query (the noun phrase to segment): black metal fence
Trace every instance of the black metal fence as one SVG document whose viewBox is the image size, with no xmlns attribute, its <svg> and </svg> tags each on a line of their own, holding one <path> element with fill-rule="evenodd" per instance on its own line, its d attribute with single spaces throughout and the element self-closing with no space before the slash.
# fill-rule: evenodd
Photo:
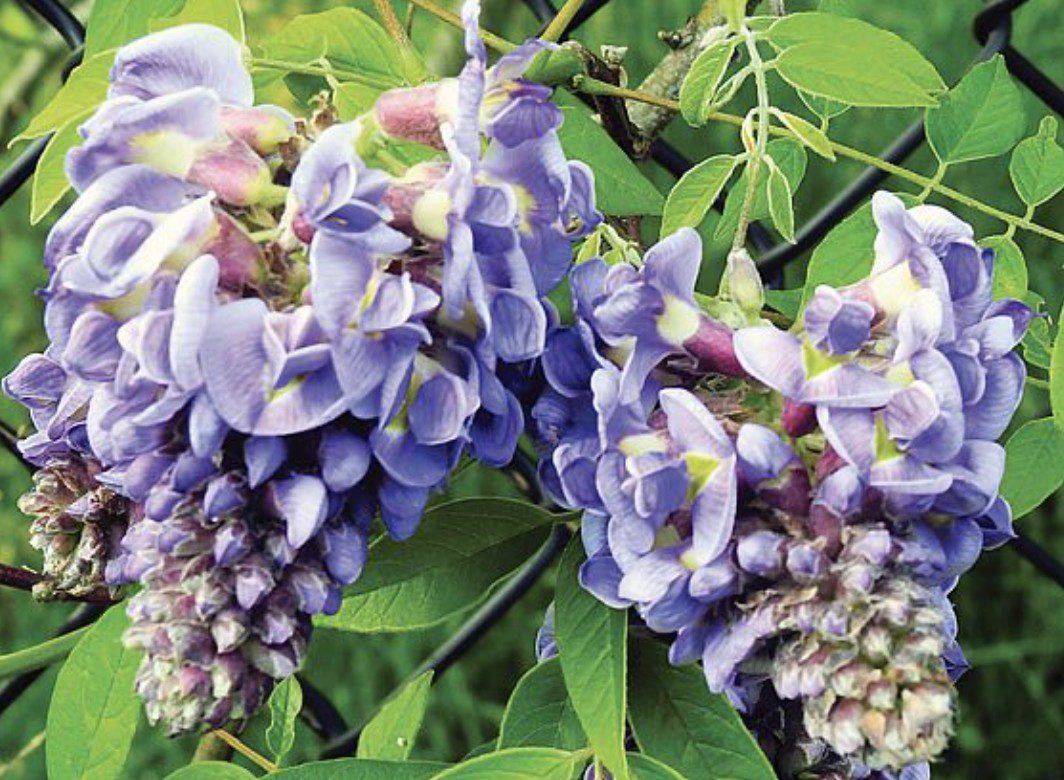
<svg viewBox="0 0 1064 780">
<path fill-rule="evenodd" d="M 462 657 L 527 592 L 565 546 L 570 535 L 567 528 L 557 525 L 544 545 L 522 569 L 482 605 L 447 641 L 421 663 L 414 675 L 433 669 L 438 675 Z M 751 226 L 750 241 L 757 254 L 757 263 L 767 278 L 777 276 L 784 266 L 800 258 L 865 199 L 889 176 L 886 172 L 870 167 L 855 178 L 848 186 L 797 231 L 795 243 L 774 244 L 769 233 L 758 225 Z M 976 62 L 1000 53 L 1013 75 L 1057 114 L 1064 114 L 1064 90 L 1023 56 L 1011 42 L 1012 14 L 1029 0 L 994 0 L 974 18 L 973 33 L 983 47 Z M 350 728 L 325 694 L 301 678 L 305 693 L 304 719 L 324 740 L 323 759 L 354 754 L 361 728 Z M 64 76 L 80 61 L 84 40 L 84 27 L 63 4 L 54 0 L 20 0 L 58 32 L 72 51 Z M 32 142 L 6 171 L 0 174 L 0 207 L 4 204 L 33 173 L 49 138 L 45 137 Z M 1009 546 L 1042 573 L 1064 588 L 1064 565 L 1019 529 L 1016 538 Z M 924 125 L 920 120 L 905 131 L 879 155 L 891 163 L 901 163 L 924 143 Z M 660 138 L 651 145 L 650 156 L 677 178 L 693 165 L 679 151 Z M 41 670 L 15 677 L 0 688 L 0 715 L 42 674 Z M 70 632 L 95 620 L 104 610 L 99 605 L 78 606 L 58 633 Z M 566 29 L 564 38 L 607 5 L 611 0 L 587 0 Z M 536 485 L 534 466 L 520 455 L 512 467 L 534 491 L 533 500 L 542 500 Z M 523 0 L 544 25 L 553 17 L 556 10 L 552 0 Z M 18 435 L 0 422 L 0 442 L 14 457 L 21 457 L 15 445 Z"/>
</svg>

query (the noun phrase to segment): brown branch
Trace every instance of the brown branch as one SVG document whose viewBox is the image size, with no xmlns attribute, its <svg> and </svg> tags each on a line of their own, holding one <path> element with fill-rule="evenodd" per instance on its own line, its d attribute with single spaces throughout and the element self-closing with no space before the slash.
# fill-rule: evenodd
<svg viewBox="0 0 1064 780">
<path fill-rule="evenodd" d="M 0 585 L 24 591 L 32 591 L 34 586 L 46 580 L 44 576 L 37 572 L 27 568 L 16 567 L 0 563 Z M 116 602 L 107 588 L 101 587 L 82 596 L 65 596 L 61 600 L 82 602 L 92 604 L 112 604 Z"/>
</svg>

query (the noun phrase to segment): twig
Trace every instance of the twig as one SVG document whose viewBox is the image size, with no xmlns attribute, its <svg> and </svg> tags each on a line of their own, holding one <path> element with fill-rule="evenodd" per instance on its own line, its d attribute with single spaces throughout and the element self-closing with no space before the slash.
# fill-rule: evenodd
<svg viewBox="0 0 1064 780">
<path fill-rule="evenodd" d="M 560 39 L 572 20 L 576 15 L 583 4 L 585 0 L 567 0 L 551 21 L 540 37 L 544 41 L 556 42 Z"/>
<path fill-rule="evenodd" d="M 374 0 L 374 5 L 378 15 L 389 34 L 399 45 L 402 49 L 410 49 L 411 43 L 402 24 L 396 14 L 391 4 L 390 0 Z"/>
<path fill-rule="evenodd" d="M 412 4 L 452 26 L 463 30 L 462 22 L 459 16 L 437 5 L 431 0 L 407 0 Z M 506 53 L 515 49 L 516 45 L 495 34 L 480 28 L 480 35 L 486 45 L 490 48 L 501 53 Z"/>
<path fill-rule="evenodd" d="M 879 169 L 917 185 L 930 188 L 936 193 L 1016 227 L 1064 243 L 1064 234 L 1031 221 L 991 206 L 943 184 L 935 182 L 933 178 L 919 174 L 865 152 L 834 141 L 829 141 L 831 148 L 836 154 Z M 577 88 L 590 94 L 605 94 L 662 106 L 679 112 L 679 103 L 673 100 L 584 78 L 575 80 Z M 744 120 L 739 116 L 719 111 L 710 113 L 706 119 L 741 127 Z M 772 126 L 768 129 L 771 135 L 799 140 L 793 133 L 785 128 Z"/>
<path fill-rule="evenodd" d="M 275 764 L 244 743 L 239 739 L 233 735 L 223 730 L 215 730 L 210 733 L 227 744 L 236 751 L 268 773 L 278 771 L 279 767 Z"/>
<path fill-rule="evenodd" d="M 217 736 L 217 732 L 207 732 L 199 740 L 191 760 L 192 763 L 208 761 L 229 761 L 232 756 L 233 750 L 227 742 Z"/>
<path fill-rule="evenodd" d="M 39 573 L 26 568 L 16 567 L 0 563 L 0 585 L 30 592 L 36 584 L 45 581 L 45 577 Z M 115 602 L 107 589 L 102 587 L 82 596 L 69 596 L 62 600 L 74 601 L 92 604 L 111 604 Z"/>
<path fill-rule="evenodd" d="M 44 668 L 56 661 L 66 657 L 88 629 L 88 626 L 72 631 L 34 646 L 5 655 L 0 655 L 0 679 Z"/>
</svg>

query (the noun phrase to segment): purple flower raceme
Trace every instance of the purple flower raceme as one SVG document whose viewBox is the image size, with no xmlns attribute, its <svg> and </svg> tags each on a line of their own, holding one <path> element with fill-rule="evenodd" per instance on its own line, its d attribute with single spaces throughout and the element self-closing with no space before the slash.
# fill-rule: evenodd
<svg viewBox="0 0 1064 780">
<path fill-rule="evenodd" d="M 702 249 L 695 233 L 680 231 L 647 251 L 642 263 L 583 261 L 571 271 L 574 323 L 552 329 L 540 364 L 544 388 L 531 410 L 529 426 L 544 449 L 540 473 L 550 494 L 565 506 L 584 510 L 582 585 L 612 607 L 634 606 L 649 629 L 672 637 L 670 659 L 677 664 L 700 660 L 710 689 L 730 695 L 778 764 L 829 777 L 920 777 L 945 746 L 952 729 L 953 680 L 965 667 L 947 594 L 981 551 L 1011 537 L 1010 508 L 998 494 L 1004 461 L 999 438 L 1018 404 L 1025 372 L 1012 351 L 1033 315 L 1020 301 L 992 300 L 993 254 L 977 247 L 969 227 L 938 207 L 906 209 L 896 197 L 880 192 L 872 201 L 879 232 L 871 276 L 847 288 L 818 287 L 792 330 L 740 317 L 725 323 L 705 313 L 692 294 Z M 801 729 L 773 730 L 783 718 L 802 723 Z M 710 300 L 708 309 L 727 314 L 729 301 Z"/>
<path fill-rule="evenodd" d="M 275 681 L 294 673 L 304 658 L 313 615 L 338 609 L 342 589 L 361 575 L 374 517 L 397 540 L 414 534 L 431 493 L 441 489 L 464 454 L 496 467 L 510 462 L 525 420 L 518 396 L 557 316 L 546 297 L 569 268 L 573 243 L 598 223 L 589 169 L 565 159 L 554 131 L 561 120 L 547 89 L 517 78 L 541 44 L 531 43 L 489 68 L 477 31 L 478 3 L 464 7 L 469 60 L 459 80 L 417 89 L 445 92 L 457 85 L 455 111 L 434 120 L 439 158 L 391 174 L 371 164 L 372 156 L 404 137 L 386 120 L 398 96 L 389 92 L 364 118 L 335 125 L 328 110 L 300 123 L 270 106 L 256 106 L 240 45 L 216 27 L 189 24 L 150 35 L 117 50 L 107 101 L 80 128 L 84 141 L 66 161 L 79 198 L 56 224 L 45 246 L 47 350 L 22 360 L 3 387 L 30 410 L 35 430 L 20 446 L 42 470 L 23 507 L 34 516 L 34 543 L 45 551 L 49 597 L 138 584 L 127 642 L 146 652 L 137 683 L 150 717 L 176 735 L 246 718 L 260 706 Z"/>
</svg>

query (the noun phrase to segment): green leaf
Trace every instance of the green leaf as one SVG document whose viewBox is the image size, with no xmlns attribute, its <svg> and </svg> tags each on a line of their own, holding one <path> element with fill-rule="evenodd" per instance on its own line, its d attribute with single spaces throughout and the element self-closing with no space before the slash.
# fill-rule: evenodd
<svg viewBox="0 0 1064 780">
<path fill-rule="evenodd" d="M 769 172 L 767 184 L 768 206 L 773 223 L 784 239 L 793 243 L 795 238 L 792 193 L 786 176 L 777 166 L 771 165 Z"/>
<path fill-rule="evenodd" d="M 1018 519 L 1036 508 L 1064 483 L 1064 430 L 1049 417 L 1027 422 L 1013 433 L 1006 444 L 1006 457 L 1005 470 L 999 493 L 1010 503 L 1014 519 Z"/>
<path fill-rule="evenodd" d="M 122 635 L 129 624 L 124 605 L 116 605 L 107 611 L 85 635 L 71 653 L 58 675 L 48 711 L 46 729 L 46 761 L 49 777 L 76 780 L 83 778 L 109 780 L 120 775 L 132 743 L 140 712 L 140 702 L 134 690 L 134 680 L 140 661 L 140 653 L 122 645 Z"/>
<path fill-rule="evenodd" d="M 274 772 L 267 776 L 272 780 L 427 780 L 448 768 L 447 764 L 423 761 L 391 761 L 367 759 L 348 759 L 312 762 Z"/>
<path fill-rule="evenodd" d="M 536 746 L 549 747 L 565 750 L 576 750 L 586 747 L 587 741 L 566 688 L 559 660 L 553 658 L 536 665 L 523 676 L 512 692 L 502 720 L 497 748 Z"/>
<path fill-rule="evenodd" d="M 187 0 L 179 13 L 166 18 L 149 21 L 149 29 L 155 31 L 183 24 L 196 23 L 209 24 L 223 29 L 239 42 L 244 43 L 246 36 L 243 14 L 238 0 Z"/>
<path fill-rule="evenodd" d="M 94 0 L 86 27 L 85 59 L 89 60 L 95 55 L 106 50 L 120 46 L 149 32 L 149 24 L 151 20 L 173 15 L 183 4 L 184 0 Z"/>
<path fill-rule="evenodd" d="M 1011 238 L 1005 235 L 999 235 L 982 239 L 981 244 L 995 252 L 993 272 L 993 291 L 995 299 L 1006 298 L 1013 298 L 1022 300 L 1028 289 L 1028 275 L 1026 262 L 1021 250 Z"/>
<path fill-rule="evenodd" d="M 687 780 L 683 775 L 665 764 L 645 754 L 628 752 L 628 759 L 632 780 Z"/>
<path fill-rule="evenodd" d="M 220 761 L 206 761 L 189 764 L 167 775 L 166 780 L 252 780 L 256 776 L 242 767 L 232 763 Z"/>
<path fill-rule="evenodd" d="M 855 47 L 849 43 L 834 42 L 819 44 L 802 44 L 784 50 L 777 58 L 777 71 L 782 78 L 797 89 L 854 106 L 889 107 L 929 106 L 936 104 L 932 93 L 919 86 L 900 70 L 892 68 L 890 61 L 882 61 L 867 49 Z"/>
<path fill-rule="evenodd" d="M 799 116 L 783 111 L 773 111 L 788 130 L 789 130 L 805 145 L 824 158 L 834 161 L 836 158 L 829 139 L 823 131 Z"/>
<path fill-rule="evenodd" d="M 49 102 L 32 120 L 15 141 L 40 137 L 61 127 L 76 119 L 83 118 L 105 100 L 109 84 L 109 73 L 114 57 L 114 51 L 106 51 L 86 60 L 72 71 L 66 82 Z"/>
<path fill-rule="evenodd" d="M 633 640 L 630 664 L 630 719 L 637 742 L 643 752 L 690 778 L 705 777 L 706 767 L 713 767 L 713 776 L 735 780 L 772 780 L 776 777 L 769 763 L 726 698 L 709 692 L 700 669 L 693 665 L 677 668 L 668 663 L 666 645 L 647 639 Z"/>
<path fill-rule="evenodd" d="M 404 760 L 409 756 L 424 717 L 434 672 L 429 670 L 405 685 L 395 697 L 385 702 L 363 730 L 358 742 L 357 757 L 369 759 Z"/>
<path fill-rule="evenodd" d="M 438 780 L 504 780 L 570 780 L 575 773 L 580 755 L 554 749 L 539 747 L 525 747 L 504 750 L 472 758 L 435 775 Z"/>
<path fill-rule="evenodd" d="M 476 498 L 453 501 L 427 510 L 417 534 L 402 543 L 385 537 L 371 545 L 367 568 L 348 593 L 338 614 L 316 620 L 320 627 L 359 632 L 407 631 L 432 625 L 480 600 L 493 584 L 522 565 L 544 542 L 552 522 L 564 519 L 526 502 L 502 499 Z"/>
<path fill-rule="evenodd" d="M 661 215 L 664 203 L 664 197 L 593 118 L 589 110 L 573 98 L 557 93 L 556 97 L 564 116 L 564 122 L 557 134 L 567 158 L 580 160 L 590 166 L 595 176 L 596 205 L 603 212 L 610 215 Z"/>
<path fill-rule="evenodd" d="M 1064 187 L 1064 151 L 1056 140 L 1058 125 L 1056 117 L 1046 116 L 1041 120 L 1037 134 L 1020 142 L 1011 155 L 1009 169 L 1010 177 L 1018 194 L 1027 205 L 1033 207 L 1050 200 Z"/>
<path fill-rule="evenodd" d="M 714 42 L 701 52 L 695 60 L 683 81 L 679 95 L 679 102 L 682 115 L 689 124 L 696 126 L 704 124 L 709 114 L 714 108 L 714 98 L 740 39 L 733 37 Z"/>
<path fill-rule="evenodd" d="M 281 764 L 291 750 L 295 740 L 296 721 L 302 708 L 303 700 L 302 688 L 298 680 L 293 676 L 284 680 L 275 687 L 268 700 L 268 708 L 270 715 L 270 724 L 266 731 L 266 742 L 277 764 Z"/>
<path fill-rule="evenodd" d="M 1062 309 L 1061 315 L 1058 319 L 1057 326 L 1057 332 L 1052 349 L 1049 373 L 1051 409 L 1058 425 L 1064 430 L 1064 338 L 1062 338 L 1061 324 L 1064 320 L 1064 309 Z"/>
<path fill-rule="evenodd" d="M 767 38 L 774 47 L 784 50 L 803 45 L 823 45 L 844 46 L 856 62 L 856 70 L 876 71 L 869 76 L 883 80 L 900 76 L 907 84 L 906 89 L 918 89 L 927 94 L 934 94 L 945 90 L 946 86 L 934 66 L 912 45 L 895 34 L 854 18 L 848 18 L 830 13 L 807 12 L 787 15 L 773 24 Z M 814 90 L 809 90 L 813 94 L 831 98 Z"/>
<path fill-rule="evenodd" d="M 372 108 L 382 93 L 381 89 L 358 83 L 350 82 L 339 85 L 333 92 L 333 101 L 340 120 L 345 122 L 356 119 L 364 114 Z"/>
<path fill-rule="evenodd" d="M 858 281 L 866 276 L 872 267 L 874 256 L 873 245 L 877 231 L 872 215 L 871 204 L 865 204 L 841 222 L 827 234 L 814 251 L 809 262 L 804 290 L 803 304 L 810 299 L 817 286 L 824 284 L 835 287 L 839 287 Z"/>
<path fill-rule="evenodd" d="M 806 171 L 808 156 L 802 144 L 796 140 L 787 138 L 772 140 L 767 147 L 767 151 L 786 178 L 792 193 L 797 191 Z M 730 238 L 736 229 L 747 186 L 748 170 L 744 170 L 729 191 L 722 216 L 714 233 L 714 240 L 720 240 L 726 237 Z M 759 181 L 750 212 L 750 220 L 760 220 L 770 216 L 764 167 L 760 165 Z"/>
<path fill-rule="evenodd" d="M 314 63 L 325 57 L 333 68 L 339 71 L 338 80 L 344 82 L 346 74 L 357 74 L 381 89 L 421 81 L 426 72 L 420 63 L 405 58 L 396 43 L 376 21 L 366 14 L 353 8 L 341 7 L 318 13 L 298 15 L 263 44 L 265 58 L 301 64 Z M 302 99 L 327 85 L 323 78 L 309 77 L 299 79 L 298 83 L 306 85 L 296 96 Z M 283 71 L 269 71 L 257 78 L 259 85 L 283 76 Z"/>
<path fill-rule="evenodd" d="M 815 114 L 824 121 L 827 122 L 849 110 L 850 106 L 846 104 L 816 95 L 813 95 L 798 89 L 798 96 L 807 107 Z"/>
<path fill-rule="evenodd" d="M 573 538 L 560 561 L 555 601 L 556 637 L 564 680 L 578 718 L 594 752 L 614 775 L 628 776 L 624 744 L 625 738 L 626 688 L 625 680 L 627 620 L 627 611 L 611 609 L 579 585 L 578 572 L 585 557 L 580 539 Z"/>
<path fill-rule="evenodd" d="M 65 163 L 66 153 L 72 148 L 79 145 L 82 140 L 77 130 L 82 119 L 74 118 L 58 130 L 48 142 L 39 160 L 35 171 L 32 186 L 30 223 L 36 224 L 47 215 L 71 187 L 65 172 Z"/>
<path fill-rule="evenodd" d="M 996 55 L 991 59 L 974 66 L 955 87 L 940 98 L 939 105 L 927 108 L 925 115 L 925 125 L 929 143 L 941 162 L 948 164 L 975 160 L 1004 154 L 1020 140 L 1026 127 L 1022 97 L 1019 90 L 1013 82 L 1001 55 Z"/>
<path fill-rule="evenodd" d="M 767 304 L 777 311 L 787 316 L 792 320 L 797 319 L 802 303 L 803 289 L 780 290 L 765 289 L 764 293 Z"/>
<path fill-rule="evenodd" d="M 1023 340 L 1024 359 L 1030 364 L 1045 369 L 1050 369 L 1051 355 L 1053 349 L 1049 323 L 1045 316 L 1033 319 L 1030 323 L 1026 334 Z M 1042 313 L 1044 309 L 1044 300 L 1034 292 L 1029 291 L 1023 300 L 1037 313 Z"/>
<path fill-rule="evenodd" d="M 737 158 L 731 155 L 718 155 L 702 161 L 685 173 L 671 190 L 665 203 L 660 234 L 662 238 L 674 232 L 681 227 L 695 227 L 701 223 L 731 176 L 737 164 Z"/>
</svg>

